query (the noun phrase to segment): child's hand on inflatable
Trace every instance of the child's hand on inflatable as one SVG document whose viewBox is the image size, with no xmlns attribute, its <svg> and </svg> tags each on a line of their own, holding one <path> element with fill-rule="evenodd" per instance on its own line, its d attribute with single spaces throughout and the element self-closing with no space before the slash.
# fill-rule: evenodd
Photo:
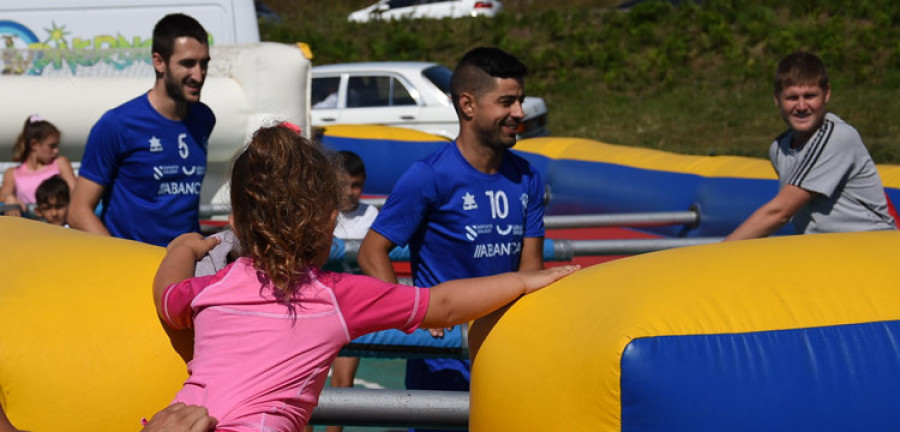
<svg viewBox="0 0 900 432">
<path fill-rule="evenodd" d="M 582 267 L 579 265 L 566 265 L 562 266 L 552 267 L 544 270 L 517 272 L 523 279 L 526 294 L 536 291 L 556 281 L 573 273 Z"/>
</svg>

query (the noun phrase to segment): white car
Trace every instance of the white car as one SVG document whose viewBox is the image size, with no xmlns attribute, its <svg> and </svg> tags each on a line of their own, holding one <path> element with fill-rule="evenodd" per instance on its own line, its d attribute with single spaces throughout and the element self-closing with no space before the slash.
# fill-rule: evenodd
<svg viewBox="0 0 900 432">
<path fill-rule="evenodd" d="M 379 0 L 377 3 L 352 13 L 347 17 L 350 22 L 367 22 L 373 20 L 408 19 L 429 18 L 433 19 L 470 17 L 481 16 L 494 17 L 502 8 L 502 4 L 496 0 Z"/>
<path fill-rule="evenodd" d="M 425 62 L 370 62 L 327 65 L 312 67 L 311 110 L 312 126 L 317 127 L 335 124 L 374 124 L 405 127 L 453 139 L 457 136 L 459 129 L 457 115 L 450 99 L 450 79 L 453 71 L 437 63 Z M 540 97 L 526 97 L 523 104 L 525 118 L 518 129 L 521 138 L 546 135 L 547 107 Z"/>
</svg>

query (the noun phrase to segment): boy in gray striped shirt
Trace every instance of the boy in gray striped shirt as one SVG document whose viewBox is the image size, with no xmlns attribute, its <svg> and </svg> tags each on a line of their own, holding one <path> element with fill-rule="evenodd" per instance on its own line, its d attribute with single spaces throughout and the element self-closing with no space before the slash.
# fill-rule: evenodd
<svg viewBox="0 0 900 432">
<path fill-rule="evenodd" d="M 733 232 L 727 237 L 725 241 L 769 236 L 791 220 L 798 233 L 812 233 L 887 230 L 895 229 L 894 219 L 888 214 L 888 203 L 879 174 L 858 132 L 854 128 L 826 109 L 830 94 L 830 87 L 824 63 L 815 54 L 797 51 L 781 60 L 777 68 L 774 83 L 774 98 L 783 119 L 789 128 L 771 144 L 769 156 L 779 177 L 780 190 L 776 197 L 759 208 Z"/>
</svg>

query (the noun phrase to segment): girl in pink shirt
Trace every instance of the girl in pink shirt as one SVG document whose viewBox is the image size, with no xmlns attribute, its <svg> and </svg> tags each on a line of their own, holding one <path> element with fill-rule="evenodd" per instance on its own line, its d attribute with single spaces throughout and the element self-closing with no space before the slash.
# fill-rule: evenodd
<svg viewBox="0 0 900 432">
<path fill-rule="evenodd" d="M 20 209 L 9 210 L 4 214 L 12 216 L 20 216 L 27 206 L 35 203 L 35 191 L 43 181 L 55 175 L 60 175 L 67 184 L 71 192 L 75 182 L 75 176 L 69 160 L 65 157 L 59 155 L 60 132 L 53 124 L 36 115 L 32 115 L 25 122 L 23 128 L 13 148 L 13 161 L 22 163 L 19 166 L 7 169 L 4 174 L 2 187 L 0 187 L 0 201 L 4 204 L 18 204 Z"/>
<path fill-rule="evenodd" d="M 328 258 L 340 197 L 336 171 L 321 149 L 285 126 L 257 129 L 248 147 L 234 161 L 231 182 L 232 225 L 243 255 L 213 276 L 193 277 L 195 263 L 218 243 L 218 239 L 188 233 L 177 238 L 170 244 L 154 280 L 154 292 L 159 315 L 171 329 L 194 329 L 193 357 L 188 364 L 189 377 L 173 402 L 204 406 L 217 421 L 216 431 L 299 431 L 307 424 L 325 382 L 329 367 L 343 345 L 364 334 L 394 327 L 409 333 L 419 327 L 442 328 L 475 319 L 575 271 L 575 266 L 454 281 L 426 289 L 388 283 L 366 276 L 336 273 L 320 270 Z"/>
</svg>

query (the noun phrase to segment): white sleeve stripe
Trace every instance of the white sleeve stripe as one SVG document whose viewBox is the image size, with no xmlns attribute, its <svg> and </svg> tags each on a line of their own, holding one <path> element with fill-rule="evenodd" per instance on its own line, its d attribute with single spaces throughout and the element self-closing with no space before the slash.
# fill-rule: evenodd
<svg viewBox="0 0 900 432">
<path fill-rule="evenodd" d="M 174 322 L 170 314 L 169 307 L 169 298 L 171 291 L 172 285 L 171 285 L 165 289 L 162 300 L 162 307 L 166 324 L 175 327 L 173 326 Z"/>
<path fill-rule="evenodd" d="M 407 328 L 411 324 L 415 317 L 418 313 L 418 310 L 420 306 L 420 302 L 421 290 L 420 288 L 415 287 L 415 298 L 413 307 L 412 312 L 409 317 L 407 321 L 402 328 Z"/>
</svg>

